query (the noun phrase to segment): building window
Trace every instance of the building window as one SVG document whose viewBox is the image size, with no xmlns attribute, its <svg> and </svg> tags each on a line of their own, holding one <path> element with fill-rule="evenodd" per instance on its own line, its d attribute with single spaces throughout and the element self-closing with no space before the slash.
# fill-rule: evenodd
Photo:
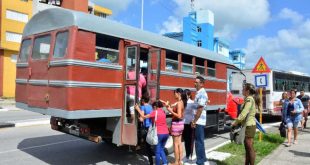
<svg viewBox="0 0 310 165">
<path fill-rule="evenodd" d="M 202 30 L 200 26 L 197 26 L 197 32 L 202 32 Z"/>
<path fill-rule="evenodd" d="M 200 40 L 197 41 L 197 46 L 200 47 L 202 46 L 202 41 Z"/>
<path fill-rule="evenodd" d="M 26 14 L 11 10 L 6 10 L 6 18 L 9 19 L 22 22 L 26 22 L 24 23 L 28 22 L 28 15 Z"/>
<path fill-rule="evenodd" d="M 222 51 L 223 47 L 222 45 L 219 45 L 219 51 L 223 52 Z"/>
<path fill-rule="evenodd" d="M 57 6 L 61 6 L 62 0 L 41 0 L 38 2 L 42 3 L 49 4 Z"/>
<path fill-rule="evenodd" d="M 238 56 L 233 56 L 233 61 L 237 61 L 238 60 Z"/>
<path fill-rule="evenodd" d="M 108 17 L 107 16 L 105 13 L 97 12 L 96 11 L 94 15 L 104 18 Z"/>
<path fill-rule="evenodd" d="M 14 42 L 21 43 L 22 35 L 23 34 L 20 34 L 12 32 L 6 32 L 6 41 Z"/>
</svg>

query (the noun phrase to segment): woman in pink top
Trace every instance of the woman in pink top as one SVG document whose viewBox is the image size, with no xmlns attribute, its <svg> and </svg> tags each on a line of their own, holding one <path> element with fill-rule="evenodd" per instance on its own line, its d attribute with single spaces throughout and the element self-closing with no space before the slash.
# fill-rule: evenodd
<svg viewBox="0 0 310 165">
<path fill-rule="evenodd" d="M 158 140 L 158 144 L 156 146 L 155 156 L 156 158 L 156 165 L 160 165 L 161 163 L 161 159 L 163 165 L 167 165 L 168 162 L 164 151 L 164 148 L 169 136 L 168 125 L 167 127 L 166 119 L 166 115 L 164 110 L 162 109 L 163 105 L 160 101 L 156 101 L 152 104 L 153 110 L 150 114 L 146 115 L 144 115 L 140 109 L 138 104 L 136 104 L 135 108 L 143 119 L 148 118 L 152 118 L 152 119 L 154 123 L 155 116 L 157 111 L 157 120 L 155 121 L 157 129 Z"/>
<path fill-rule="evenodd" d="M 174 165 L 182 165 L 181 160 L 183 156 L 183 154 L 182 135 L 184 128 L 184 108 L 186 107 L 187 103 L 187 97 L 186 95 L 181 88 L 176 88 L 178 89 L 174 90 L 174 94 L 175 98 L 177 101 L 174 105 L 175 105 L 174 108 L 167 102 L 165 103 L 168 111 L 172 114 L 171 134 L 173 138 L 174 150 L 175 160 Z"/>
</svg>

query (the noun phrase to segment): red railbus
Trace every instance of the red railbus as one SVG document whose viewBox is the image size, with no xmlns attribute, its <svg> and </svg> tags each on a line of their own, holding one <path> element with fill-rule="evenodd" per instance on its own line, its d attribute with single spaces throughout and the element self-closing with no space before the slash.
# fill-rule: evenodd
<svg viewBox="0 0 310 165">
<path fill-rule="evenodd" d="M 205 87 L 211 101 L 207 107 L 207 126 L 216 126 L 223 129 L 222 111 L 226 106 L 227 84 L 227 70 L 233 67 L 227 58 L 213 52 L 175 40 L 128 26 L 106 19 L 84 13 L 63 9 L 48 9 L 34 15 L 25 27 L 17 65 L 16 92 L 16 105 L 20 108 L 51 116 L 51 125 L 52 129 L 70 134 L 96 142 L 109 141 L 119 146 L 128 145 L 136 146 L 138 142 L 138 133 L 137 118 L 130 119 L 129 111 L 128 87 L 135 89 L 134 103 L 138 101 L 138 90 L 139 72 L 143 72 L 146 79 L 146 86 L 144 90 L 150 95 L 151 101 L 158 99 L 174 101 L 173 90 L 177 88 L 187 88 L 194 91 L 194 79 L 197 73 L 206 79 Z M 134 69 L 136 74 L 134 78 L 127 76 L 130 69 Z"/>
</svg>

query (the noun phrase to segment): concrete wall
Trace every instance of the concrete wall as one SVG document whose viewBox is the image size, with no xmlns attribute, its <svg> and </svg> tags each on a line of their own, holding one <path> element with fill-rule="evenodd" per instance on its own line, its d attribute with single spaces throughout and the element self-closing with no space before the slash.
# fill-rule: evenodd
<svg viewBox="0 0 310 165">
<path fill-rule="evenodd" d="M 4 51 L 0 49 L 0 97 L 4 96 L 3 95 L 3 57 Z"/>
<path fill-rule="evenodd" d="M 4 50 L 3 63 L 3 71 L 4 69 L 3 76 L 3 96 L 6 97 L 14 97 L 15 95 L 15 88 L 16 70 L 16 62 L 11 59 L 12 55 L 16 55 L 19 53 L 16 51 Z"/>
<path fill-rule="evenodd" d="M 1 15 L 0 45 L 1 49 L 0 54 L 0 96 L 7 97 L 15 97 L 15 88 L 16 68 L 16 64 L 15 60 L 12 60 L 12 55 L 17 55 L 20 47 L 20 42 L 17 42 L 7 41 L 6 31 L 7 32 L 22 34 L 25 26 L 26 22 L 23 22 L 11 19 L 8 19 L 6 14 L 7 10 L 19 13 L 28 15 L 28 21 L 32 15 L 32 2 L 31 0 L 27 2 L 19 0 L 1 0 L 1 12 L 0 17 Z"/>
<path fill-rule="evenodd" d="M 74 10 L 80 11 L 88 13 L 88 0 L 65 0 L 64 2 L 63 0 L 61 7 L 69 9 Z"/>
</svg>

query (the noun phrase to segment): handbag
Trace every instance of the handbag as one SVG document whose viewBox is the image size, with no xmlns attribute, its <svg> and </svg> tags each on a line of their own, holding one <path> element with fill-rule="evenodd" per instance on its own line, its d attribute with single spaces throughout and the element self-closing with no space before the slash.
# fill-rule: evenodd
<svg viewBox="0 0 310 165">
<path fill-rule="evenodd" d="M 146 137 L 146 142 L 151 145 L 157 145 L 158 143 L 157 129 L 156 126 L 157 115 L 157 111 L 156 109 L 155 119 L 154 123 L 150 126 Z"/>
<path fill-rule="evenodd" d="M 242 126 L 242 124 L 239 128 L 233 129 L 232 130 L 230 133 L 231 142 L 232 141 L 233 141 L 237 144 L 241 144 L 240 145 L 244 144 L 245 134 L 246 129 L 246 125 Z M 245 123 L 247 122 L 249 115 L 250 112 L 249 112 L 246 117 L 246 119 Z M 253 105 L 252 103 L 251 110 L 253 109 Z"/>
<path fill-rule="evenodd" d="M 231 140 L 235 142 L 236 144 L 240 144 L 240 145 L 244 144 L 245 135 L 246 127 L 247 126 L 240 126 L 239 128 L 235 129 L 233 129 L 230 136 L 231 136 Z M 247 117 L 248 119 L 248 114 Z"/>
<path fill-rule="evenodd" d="M 286 138 L 286 130 L 284 121 L 282 121 L 279 127 L 280 135 L 282 137 Z"/>
</svg>

